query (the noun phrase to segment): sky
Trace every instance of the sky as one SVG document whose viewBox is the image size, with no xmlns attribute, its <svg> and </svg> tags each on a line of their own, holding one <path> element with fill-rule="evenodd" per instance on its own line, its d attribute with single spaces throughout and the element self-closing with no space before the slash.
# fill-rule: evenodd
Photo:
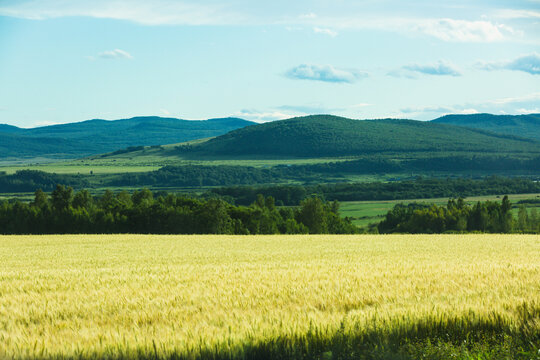
<svg viewBox="0 0 540 360">
<path fill-rule="evenodd" d="M 232 116 L 262 122 L 310 114 L 333 114 L 357 119 L 398 118 L 429 120 L 450 113 L 464 114 L 482 112 L 497 114 L 540 113 L 540 0 L 400 0 L 279 0 L 267 1 L 245 0 L 0 0 L 0 122 L 23 127 L 31 127 L 101 118 L 108 120 L 152 115 L 190 119 L 203 119 Z"/>
</svg>

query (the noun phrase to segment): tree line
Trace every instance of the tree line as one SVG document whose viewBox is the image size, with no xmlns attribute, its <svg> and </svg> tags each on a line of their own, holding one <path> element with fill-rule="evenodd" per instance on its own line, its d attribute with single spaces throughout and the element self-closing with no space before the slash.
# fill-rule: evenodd
<svg viewBox="0 0 540 360">
<path fill-rule="evenodd" d="M 386 214 L 384 220 L 379 223 L 377 228 L 380 233 L 429 233 L 464 232 L 510 233 L 514 232 L 523 233 L 540 233 L 540 223 L 536 208 L 532 208 L 529 212 L 523 204 L 519 207 L 517 219 L 513 217 L 511 210 L 512 206 L 507 196 L 503 196 L 501 203 L 493 201 L 478 202 L 472 206 L 465 203 L 462 198 L 449 200 L 446 206 L 429 205 L 413 203 L 407 205 L 398 204 Z"/>
<path fill-rule="evenodd" d="M 295 207 L 276 206 L 274 197 L 259 194 L 249 206 L 233 205 L 219 198 L 194 198 L 183 195 L 153 193 L 147 189 L 136 191 L 131 194 L 124 191 L 115 193 L 108 190 L 101 196 L 92 196 L 88 190 L 75 191 L 70 187 L 58 185 L 50 195 L 40 189 L 35 192 L 34 200 L 28 203 L 18 200 L 0 201 L 0 234 L 102 233 L 202 234 L 348 234 L 364 232 L 393 233 L 442 233 L 447 232 L 536 233 L 540 232 L 540 220 L 534 207 L 529 212 L 524 204 L 520 204 L 516 219 L 512 215 L 512 206 L 506 195 L 501 203 L 489 201 L 468 205 L 462 198 L 449 200 L 446 206 L 429 205 L 416 203 L 396 205 L 377 226 L 364 229 L 354 226 L 348 218 L 339 217 L 339 204 L 336 200 L 328 202 L 314 196 L 305 198 Z"/>
<path fill-rule="evenodd" d="M 18 200 L 0 202 L 0 234 L 98 233 L 141 233 L 164 234 L 313 234 L 323 233 L 340 234 L 359 232 L 349 219 L 339 217 L 339 206 L 337 202 L 327 203 L 315 197 L 304 199 L 298 207 L 276 208 L 274 198 L 260 195 L 250 206 L 234 206 L 221 199 L 198 199 L 171 194 L 155 197 L 151 190 L 145 189 L 130 194 L 124 191 L 116 193 L 108 190 L 100 197 L 93 197 L 88 190 L 74 192 L 73 188 L 58 184 L 50 195 L 41 190 L 36 190 L 33 202 L 27 203 Z"/>
<path fill-rule="evenodd" d="M 247 205 L 254 201 L 258 194 L 273 197 L 279 205 L 291 206 L 298 205 L 305 197 L 316 196 L 327 201 L 355 201 L 398 200 L 434 198 L 454 198 L 474 196 L 505 194 L 517 194 L 536 193 L 540 192 L 540 182 L 522 178 L 509 178 L 492 176 L 480 179 L 460 178 L 448 178 L 444 179 L 419 177 L 412 180 L 406 180 L 386 182 L 369 182 L 305 185 L 240 186 L 215 188 L 208 191 L 208 194 L 217 195 L 228 201 L 236 204 Z"/>
</svg>

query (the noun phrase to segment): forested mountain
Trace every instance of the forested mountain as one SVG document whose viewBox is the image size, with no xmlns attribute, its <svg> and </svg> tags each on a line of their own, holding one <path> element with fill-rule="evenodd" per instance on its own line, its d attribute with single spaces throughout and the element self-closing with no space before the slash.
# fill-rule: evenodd
<svg viewBox="0 0 540 360">
<path fill-rule="evenodd" d="M 446 152 L 517 153 L 540 153 L 540 143 L 534 140 L 496 134 L 481 130 L 423 121 L 389 119 L 379 120 L 355 120 L 329 115 L 317 115 L 272 122 L 238 129 L 196 145 L 188 145 L 181 149 L 184 154 L 195 156 L 259 156 L 280 158 L 281 157 L 327 157 L 365 155 L 381 153 L 427 153 L 432 154 Z"/>
<path fill-rule="evenodd" d="M 168 144 L 221 135 L 229 131 L 254 124 L 251 122 L 236 118 L 213 119 L 202 121 L 181 120 L 173 118 L 151 117 L 134 117 L 134 118 L 112 121 L 95 119 L 82 122 L 25 129 L 7 125 L 0 125 L 0 158 L 15 157 L 44 157 L 71 158 L 112 151 L 131 146 Z"/>
<path fill-rule="evenodd" d="M 472 114 L 468 115 L 447 115 L 432 121 L 433 123 L 448 124 L 462 126 L 490 131 L 498 133 L 530 138 L 540 140 L 540 114 L 516 115 L 503 115 L 481 114 Z"/>
</svg>

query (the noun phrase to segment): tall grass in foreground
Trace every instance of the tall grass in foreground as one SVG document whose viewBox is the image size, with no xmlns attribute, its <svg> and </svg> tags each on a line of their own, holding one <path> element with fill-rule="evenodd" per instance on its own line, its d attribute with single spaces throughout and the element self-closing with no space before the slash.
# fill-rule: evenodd
<svg viewBox="0 0 540 360">
<path fill-rule="evenodd" d="M 540 237 L 536 235 L 314 236 L 108 236 L 0 236 L 0 358 L 108 358 L 112 359 L 183 358 L 226 359 L 260 358 L 333 359 L 348 358 L 371 359 L 540 359 Z"/>
</svg>

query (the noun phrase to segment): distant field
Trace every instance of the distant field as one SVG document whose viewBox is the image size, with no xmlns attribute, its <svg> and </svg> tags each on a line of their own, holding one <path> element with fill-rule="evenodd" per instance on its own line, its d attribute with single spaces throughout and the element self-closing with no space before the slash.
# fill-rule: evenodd
<svg viewBox="0 0 540 360">
<path fill-rule="evenodd" d="M 372 223 L 377 223 L 381 221 L 386 213 L 393 208 L 396 204 L 401 203 L 406 204 L 416 202 L 427 204 L 446 205 L 449 198 L 435 198 L 431 199 L 390 200 L 376 201 L 366 201 L 340 202 L 340 213 L 343 217 L 347 216 L 353 218 L 353 223 L 358 226 L 364 227 Z M 495 201 L 500 201 L 504 195 L 492 195 L 490 196 L 479 196 L 466 198 L 466 203 L 473 204 L 479 201 L 484 201 L 488 200 Z M 509 196 L 510 201 L 515 205 L 519 200 L 532 199 L 540 199 L 540 194 L 518 194 Z M 540 211 L 540 203 L 536 206 Z M 517 207 L 514 212 L 517 214 Z"/>
<path fill-rule="evenodd" d="M 112 164 L 94 165 L 86 163 L 70 162 L 61 162 L 57 163 L 38 165 L 31 165 L 9 166 L 0 167 L 0 171 L 4 171 L 8 174 L 12 174 L 19 170 L 35 170 L 60 174 L 82 174 L 86 175 L 93 174 L 97 175 L 102 174 L 130 173 L 137 172 L 144 172 L 157 170 L 162 166 L 146 165 L 118 165 Z"/>
<path fill-rule="evenodd" d="M 239 166 L 270 167 L 278 165 L 301 165 L 322 163 L 344 161 L 351 160 L 348 158 L 329 158 L 307 159 L 287 159 L 283 160 L 261 159 L 246 159 L 198 160 L 192 160 L 182 159 L 177 157 L 173 158 L 153 156 L 139 156 L 131 158 L 118 155 L 112 158 L 88 158 L 77 160 L 63 161 L 45 164 L 11 165 L 0 166 L 0 170 L 8 174 L 12 174 L 19 170 L 36 170 L 60 174 L 90 174 L 90 170 L 95 174 L 112 174 L 153 171 L 168 165 L 180 166 L 185 165 L 205 165 L 209 166 L 224 165 Z M 380 176 L 368 176 L 371 178 L 385 178 Z"/>
<path fill-rule="evenodd" d="M 536 359 L 540 348 L 540 262 L 540 237 L 523 235 L 337 236 L 205 236 L 81 235 L 77 236 L 0 236 L 0 357 L 29 359 L 68 358 L 86 359 L 93 358 L 123 359 L 198 358 L 226 359 L 285 358 L 332 359 L 353 357 L 379 359 Z"/>
</svg>

